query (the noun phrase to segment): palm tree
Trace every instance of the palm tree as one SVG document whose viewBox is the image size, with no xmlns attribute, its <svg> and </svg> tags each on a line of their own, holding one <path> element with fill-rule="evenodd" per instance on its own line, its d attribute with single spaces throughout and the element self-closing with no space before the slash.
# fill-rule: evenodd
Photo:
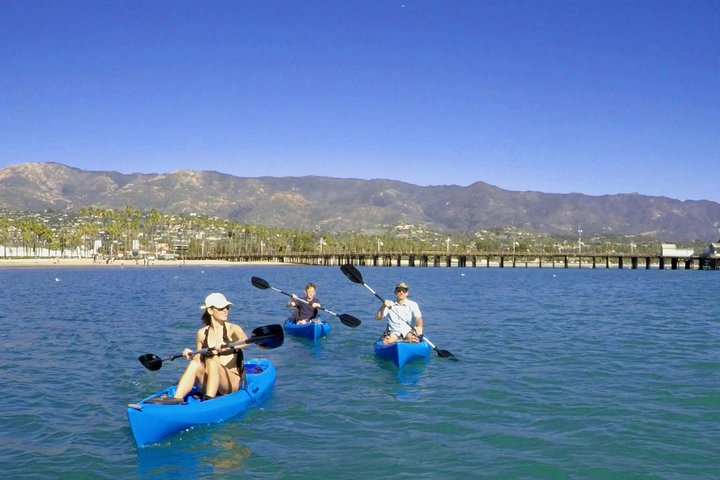
<svg viewBox="0 0 720 480">
<path fill-rule="evenodd" d="M 25 256 L 30 256 L 28 250 L 31 241 L 34 237 L 34 233 L 33 233 L 35 222 L 29 219 L 23 218 L 17 221 L 16 225 L 19 232 L 20 238 L 22 242 L 23 249 Z"/>
<path fill-rule="evenodd" d="M 107 250 L 108 254 L 113 255 L 117 255 L 117 251 L 114 252 L 112 246 L 117 240 L 117 239 L 122 237 L 123 232 L 123 228 L 117 223 L 112 223 L 106 224 L 105 228 L 105 232 L 108 237 L 108 243 Z"/>
<path fill-rule="evenodd" d="M 87 250 L 94 250 L 94 240 L 97 239 L 99 232 L 99 226 L 95 223 L 86 223 L 80 226 L 79 232 L 82 242 L 83 249 L 87 252 Z M 90 247 L 88 248 L 85 242 L 89 240 L 90 242 Z"/>
<path fill-rule="evenodd" d="M 0 244 L 2 244 L 4 249 L 3 256 L 7 259 L 7 244 L 11 238 L 10 231 L 11 221 L 3 216 L 0 220 Z"/>
<path fill-rule="evenodd" d="M 44 246 L 47 248 L 47 256 L 50 257 L 50 246 L 53 240 L 54 232 L 50 228 L 45 225 L 36 222 L 33 229 L 34 234 L 37 242 L 39 242 L 41 247 Z M 38 256 L 40 256 L 38 252 Z"/>
<path fill-rule="evenodd" d="M 122 223 L 125 235 L 125 250 L 132 249 L 132 239 L 140 226 L 141 212 L 138 210 L 128 205 L 123 209 L 124 217 Z"/>
<path fill-rule="evenodd" d="M 153 247 L 152 252 L 156 255 L 156 244 L 155 240 L 156 228 L 163 219 L 162 215 L 157 209 L 153 208 L 146 217 L 145 222 L 145 226 L 147 227 L 146 244 L 146 250 L 149 250 L 148 240 L 152 242 Z"/>
<path fill-rule="evenodd" d="M 73 229 L 66 233 L 64 236 L 67 242 L 68 247 L 70 248 L 73 253 L 77 253 L 80 255 L 79 251 L 82 246 L 84 246 L 82 230 L 80 229 Z"/>
</svg>

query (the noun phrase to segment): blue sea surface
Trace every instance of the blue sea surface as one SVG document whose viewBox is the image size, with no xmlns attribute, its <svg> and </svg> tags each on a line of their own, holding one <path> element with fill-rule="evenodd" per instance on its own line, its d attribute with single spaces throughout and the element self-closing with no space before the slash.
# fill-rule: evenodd
<svg viewBox="0 0 720 480">
<path fill-rule="evenodd" d="M 373 316 L 379 303 L 369 290 L 348 280 L 337 267 L 247 266 L 229 267 L 115 267 L 0 270 L 0 380 L 6 395 L 0 405 L 0 470 L 6 478 L 98 478 L 117 479 L 232 478 L 277 479 L 439 478 L 708 479 L 720 479 L 720 274 L 704 271 L 505 268 L 359 267 L 366 283 L 384 297 L 392 297 L 392 287 L 401 280 L 410 284 L 410 297 L 421 305 L 428 339 L 456 356 L 457 362 L 435 355 L 399 369 L 372 356 L 372 345 L 384 328 Z M 184 359 L 164 363 L 160 371 L 147 371 L 136 358 L 145 352 L 166 356 L 193 345 L 205 294 L 220 290 L 235 304 L 229 318 L 249 331 L 260 325 L 282 322 L 290 312 L 281 293 L 253 288 L 249 278 L 258 276 L 285 292 L 301 294 L 306 281 L 314 281 L 325 308 L 359 317 L 363 325 L 352 330 L 330 315 L 333 332 L 317 343 L 290 337 L 274 351 L 248 347 L 245 357 L 268 357 L 279 372 L 274 392 L 266 403 L 226 422 L 185 431 L 157 445 L 139 449 L 135 446 L 126 416 L 127 405 L 175 382 L 187 364 Z"/>
</svg>

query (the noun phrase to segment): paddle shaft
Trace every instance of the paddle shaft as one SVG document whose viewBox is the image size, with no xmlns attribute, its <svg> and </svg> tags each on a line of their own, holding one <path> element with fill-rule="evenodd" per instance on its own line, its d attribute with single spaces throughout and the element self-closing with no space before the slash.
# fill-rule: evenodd
<svg viewBox="0 0 720 480">
<path fill-rule="evenodd" d="M 375 297 L 383 303 L 386 301 L 372 289 L 369 285 L 364 282 L 361 272 L 355 267 L 351 264 L 346 264 L 341 266 L 341 270 L 346 277 L 355 283 L 360 283 L 366 287 Z"/>
<path fill-rule="evenodd" d="M 284 332 L 282 326 L 278 324 L 274 324 L 255 328 L 250 337 L 244 340 L 237 341 L 215 347 L 201 349 L 189 352 L 191 356 L 199 354 L 206 354 L 214 350 L 218 351 L 218 354 L 224 355 L 232 352 L 232 349 L 240 345 L 254 343 L 263 349 L 273 349 L 282 345 L 284 340 Z M 171 355 L 163 359 L 152 353 L 148 353 L 140 356 L 138 358 L 142 365 L 149 370 L 153 371 L 160 370 L 164 361 L 173 361 L 174 359 L 184 357 L 182 353 Z"/>
<path fill-rule="evenodd" d="M 363 282 L 361 282 L 375 297 L 383 303 L 385 302 L 385 298 L 384 300 L 380 295 L 377 294 L 375 290 L 373 290 L 370 286 Z"/>
<path fill-rule="evenodd" d="M 199 354 L 205 354 L 217 349 L 217 348 L 230 349 L 240 345 L 249 344 L 268 339 L 274 338 L 278 335 L 265 335 L 263 336 L 259 336 L 251 337 L 245 340 L 233 342 L 223 345 L 220 347 L 206 348 L 190 352 L 190 355 L 193 356 Z M 180 358 L 184 356 L 182 353 L 178 354 L 171 355 L 166 359 L 171 361 L 177 358 Z"/>
<path fill-rule="evenodd" d="M 423 335 L 423 339 L 436 351 L 438 351 L 437 347 L 427 338 Z"/>
</svg>

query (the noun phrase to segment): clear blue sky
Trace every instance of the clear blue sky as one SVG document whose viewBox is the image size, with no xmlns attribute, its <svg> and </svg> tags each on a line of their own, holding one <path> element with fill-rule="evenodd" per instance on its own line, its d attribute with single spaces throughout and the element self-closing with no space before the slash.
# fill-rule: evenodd
<svg viewBox="0 0 720 480">
<path fill-rule="evenodd" d="M 510 190 L 599 195 L 634 192 L 682 199 L 720 200 L 720 1 L 568 0 L 486 1 L 340 0 L 334 1 L 0 0 L 0 167 L 29 162 L 57 162 L 84 169 L 165 174 L 179 169 L 214 170 L 240 176 L 318 175 L 345 178 L 388 178 L 420 185 L 468 185 L 479 180 Z"/>
</svg>

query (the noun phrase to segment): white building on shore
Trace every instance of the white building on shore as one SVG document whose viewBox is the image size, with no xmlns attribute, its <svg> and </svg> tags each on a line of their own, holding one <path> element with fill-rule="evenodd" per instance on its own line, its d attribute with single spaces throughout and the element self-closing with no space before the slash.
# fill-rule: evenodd
<svg viewBox="0 0 720 480">
<path fill-rule="evenodd" d="M 47 248 L 26 248 L 22 246 L 7 246 L 0 244 L 0 258 L 92 258 L 96 251 L 78 247 L 73 249 L 66 248 L 64 251 Z"/>
<path fill-rule="evenodd" d="M 694 250 L 690 248 L 679 248 L 674 244 L 661 244 L 661 256 L 665 257 L 688 258 L 694 256 Z"/>
</svg>

